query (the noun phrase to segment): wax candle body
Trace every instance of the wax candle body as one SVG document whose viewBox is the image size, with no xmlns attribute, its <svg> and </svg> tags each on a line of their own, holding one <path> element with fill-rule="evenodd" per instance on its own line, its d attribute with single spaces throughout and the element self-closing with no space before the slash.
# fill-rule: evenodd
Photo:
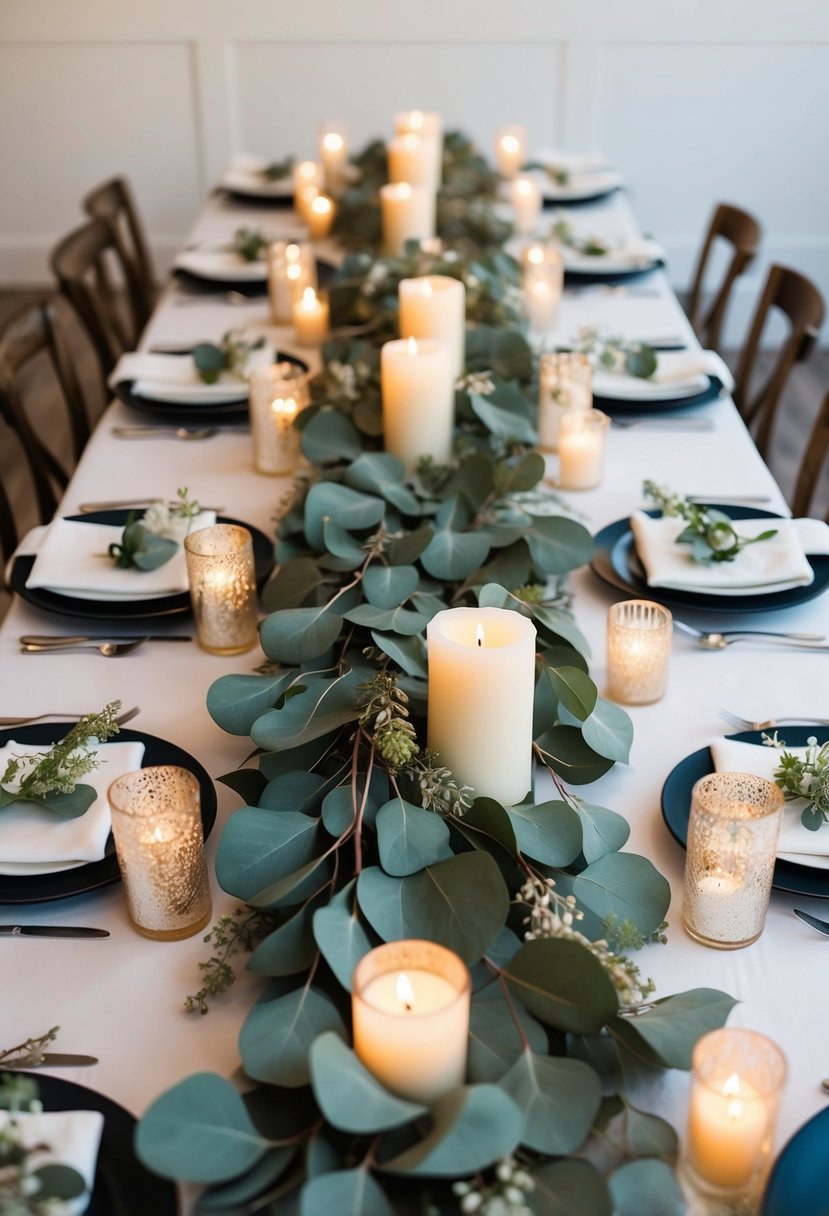
<svg viewBox="0 0 829 1216">
<path fill-rule="evenodd" d="M 552 331 L 556 322 L 561 294 L 551 277 L 543 274 L 530 274 L 525 276 L 524 285 L 524 300 L 528 323 L 531 334 L 542 339 Z"/>
<path fill-rule="evenodd" d="M 428 1104 L 445 1092 L 464 1083 L 468 1040 L 469 1000 L 469 974 L 459 957 L 435 943 L 400 941 L 381 946 L 363 958 L 355 971 L 352 1003 L 354 1048 L 361 1061 L 386 1087 L 405 1097 Z"/>
<path fill-rule="evenodd" d="M 758 1162 L 762 1158 L 765 1142 L 770 1129 L 768 1111 L 762 1098 L 750 1085 L 735 1074 L 730 1085 L 727 1080 L 722 1088 L 728 1087 L 730 1092 L 697 1084 L 692 1089 L 689 1111 L 688 1138 L 688 1152 L 690 1164 L 700 1177 L 713 1186 L 738 1189 L 750 1183 Z"/>
<path fill-rule="evenodd" d="M 523 126 L 510 126 L 499 129 L 496 138 L 496 160 L 498 171 L 502 176 L 511 178 L 518 174 L 525 159 L 526 136 Z"/>
<path fill-rule="evenodd" d="M 444 341 L 449 346 L 453 377 L 457 378 L 463 374 L 465 363 L 465 287 L 460 281 L 445 275 L 432 275 L 411 279 L 402 279 L 399 285 L 399 323 L 401 338 L 432 339 Z"/>
<path fill-rule="evenodd" d="M 514 178 L 510 183 L 510 200 L 514 214 L 514 230 L 520 234 L 531 234 L 535 229 L 538 223 L 542 206 L 541 192 L 537 182 L 529 176 L 523 175 Z"/>
<path fill-rule="evenodd" d="M 560 417 L 558 443 L 560 467 L 558 483 L 561 488 L 570 490 L 587 489 L 597 486 L 601 482 L 604 454 L 604 433 L 609 419 L 598 410 L 573 410 Z"/>
<path fill-rule="evenodd" d="M 318 346 L 327 338 L 329 326 L 329 305 L 327 297 L 317 295 L 313 288 L 307 287 L 299 299 L 295 300 L 293 308 L 293 319 L 297 343 L 302 346 Z"/>
<path fill-rule="evenodd" d="M 305 219 L 309 229 L 309 234 L 312 240 L 321 240 L 329 235 L 336 213 L 336 208 L 332 199 L 328 195 L 318 194 L 310 201 L 305 213 Z"/>
<path fill-rule="evenodd" d="M 399 255 L 403 253 L 407 241 L 433 238 L 435 234 L 435 196 L 433 191 L 422 186 L 414 186 L 408 183 L 390 183 L 380 188 L 380 196 L 384 252 L 388 255 Z"/>
<path fill-rule="evenodd" d="M 433 146 L 429 140 L 412 133 L 395 136 L 387 145 L 388 177 L 390 182 L 407 182 L 413 185 L 421 185 L 433 191 L 437 189 Z"/>
<path fill-rule="evenodd" d="M 304 218 L 306 206 L 322 189 L 324 182 L 322 166 L 316 162 L 307 160 L 298 163 L 294 168 L 293 174 L 294 186 L 294 206 L 298 213 Z M 312 192 L 308 195 L 303 194 L 307 190 Z"/>
<path fill-rule="evenodd" d="M 414 110 L 395 114 L 395 131 L 397 135 L 414 134 L 421 138 L 429 148 L 432 164 L 431 180 L 433 188 L 439 187 L 442 177 L 443 142 L 442 119 L 438 113 Z"/>
<path fill-rule="evenodd" d="M 280 241 L 270 246 L 268 258 L 268 276 L 269 296 L 273 319 L 276 324 L 288 324 L 292 321 L 294 300 L 308 287 L 316 288 L 317 282 L 316 263 L 311 244 Z"/>
<path fill-rule="evenodd" d="M 454 421 L 454 379 L 448 346 L 443 341 L 403 339 L 385 343 L 381 349 L 381 385 L 384 435 L 384 448 L 402 461 L 408 474 L 413 473 L 421 456 L 431 456 L 437 463 L 446 463 L 451 459 Z"/>
<path fill-rule="evenodd" d="M 536 632 L 531 621 L 516 611 L 497 609 L 455 608 L 438 613 L 427 625 L 429 683 L 428 706 L 428 744 L 440 753 L 440 761 L 450 769 L 457 780 L 472 787 L 478 793 L 510 805 L 520 802 L 532 788 L 532 733 Z"/>
<path fill-rule="evenodd" d="M 591 409 L 592 403 L 592 372 L 586 355 L 576 352 L 557 352 L 542 354 L 539 363 L 538 445 L 541 451 L 558 452 L 561 417 L 570 411 Z"/>
<path fill-rule="evenodd" d="M 333 127 L 325 127 L 321 130 L 319 148 L 326 191 L 330 194 L 338 194 L 344 185 L 346 168 L 348 161 L 348 146 L 344 131 Z"/>
</svg>

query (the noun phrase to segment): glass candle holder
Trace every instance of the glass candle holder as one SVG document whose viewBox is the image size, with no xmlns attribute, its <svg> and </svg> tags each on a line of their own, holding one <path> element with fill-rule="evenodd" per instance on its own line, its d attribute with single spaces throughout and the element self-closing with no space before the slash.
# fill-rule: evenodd
<svg viewBox="0 0 829 1216">
<path fill-rule="evenodd" d="M 118 862 L 124 885 L 130 919 L 143 935 L 159 940 L 178 940 L 198 933 L 210 920 L 212 908 L 204 849 L 199 782 L 189 770 L 175 766 L 152 766 L 121 776 L 111 785 L 108 792 L 112 815 L 112 829 Z"/>
<path fill-rule="evenodd" d="M 310 401 L 307 377 L 294 363 L 280 362 L 254 370 L 249 380 L 249 402 L 254 464 L 258 472 L 270 475 L 283 475 L 293 473 L 300 461 L 300 436 L 293 424 L 298 414 Z"/>
<path fill-rule="evenodd" d="M 364 956 L 355 968 L 352 984 L 352 1003 L 354 1050 L 364 1065 L 384 1086 L 403 1097 L 429 1104 L 445 1092 L 464 1083 L 466 1068 L 471 983 L 468 969 L 456 954 L 433 941 L 403 940 L 382 945 Z"/>
<path fill-rule="evenodd" d="M 228 655 L 241 653 L 252 648 L 257 640 L 257 618 L 256 585 L 251 533 L 239 525 L 220 524 L 193 532 L 184 538 L 184 545 L 191 600 L 199 644 L 206 650 L 216 654 Z"/>
<path fill-rule="evenodd" d="M 687 932 L 700 943 L 718 948 L 731 949 L 747 946 L 761 936 L 769 901 L 784 800 L 783 792 L 772 782 L 749 773 L 718 772 L 702 778 L 692 789 L 685 872 L 683 920 Z"/>
<path fill-rule="evenodd" d="M 559 473 L 558 484 L 561 489 L 577 490 L 590 489 L 600 484 L 603 470 L 605 435 L 610 419 L 603 412 L 593 409 L 578 409 L 561 415 L 559 426 Z"/>
<path fill-rule="evenodd" d="M 785 1057 L 775 1043 L 755 1031 L 724 1027 L 703 1036 L 694 1047 L 687 1133 L 680 1166 L 680 1176 L 690 1199 L 701 1198 L 705 1211 L 720 1216 L 750 1216 L 758 1211 L 765 1182 L 771 1162 L 776 1120 L 787 1069 Z"/>
<path fill-rule="evenodd" d="M 592 408 L 592 371 L 587 355 L 575 352 L 544 353 L 540 358 L 539 368 L 538 447 L 543 452 L 558 452 L 560 421 L 563 415 L 571 411 L 586 410 Z"/>
<path fill-rule="evenodd" d="M 518 125 L 500 127 L 497 131 L 495 144 L 496 164 L 499 174 L 510 179 L 518 174 L 526 158 L 526 136 L 525 127 Z"/>
<path fill-rule="evenodd" d="M 542 207 L 542 195 L 537 180 L 527 175 L 520 175 L 513 178 L 509 184 L 509 197 L 514 217 L 513 222 L 514 232 L 523 235 L 528 235 L 534 232 L 538 223 Z"/>
<path fill-rule="evenodd" d="M 268 257 L 268 279 L 269 295 L 273 320 L 277 324 L 291 324 L 293 317 L 293 305 L 296 298 L 309 286 L 316 289 L 317 281 L 316 262 L 312 246 L 308 242 L 301 243 L 285 241 L 277 241 L 270 246 Z"/>
<path fill-rule="evenodd" d="M 548 340 L 556 324 L 559 307 L 563 292 L 563 268 L 552 263 L 544 263 L 525 268 L 523 279 L 523 299 L 530 344 L 540 350 Z"/>
<path fill-rule="evenodd" d="M 607 626 L 607 695 L 610 700 L 628 705 L 647 704 L 659 700 L 664 694 L 666 688 L 672 637 L 672 616 L 669 610 L 654 602 L 636 599 L 613 604 L 608 613 Z"/>
</svg>

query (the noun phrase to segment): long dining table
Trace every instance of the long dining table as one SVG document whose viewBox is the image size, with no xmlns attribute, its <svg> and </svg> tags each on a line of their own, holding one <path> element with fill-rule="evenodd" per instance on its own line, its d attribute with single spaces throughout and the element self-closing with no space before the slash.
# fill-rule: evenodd
<svg viewBox="0 0 829 1216">
<path fill-rule="evenodd" d="M 829 1072 L 825 1027 L 829 993 L 828 943 L 793 915 L 793 905 L 821 916 L 829 907 L 819 897 L 773 892 L 764 934 L 752 946 L 734 951 L 709 949 L 688 937 L 680 922 L 685 854 L 663 823 L 659 800 L 665 778 L 680 760 L 728 731 L 718 714 L 722 706 L 750 718 L 827 716 L 829 655 L 754 640 L 708 652 L 690 635 L 674 633 L 667 694 L 657 703 L 628 709 L 635 729 L 631 758 L 579 793 L 624 815 L 632 828 L 628 847 L 649 857 L 672 886 L 666 944 L 648 944 L 636 959 L 662 996 L 694 987 L 720 988 L 739 1000 L 728 1023 L 763 1031 L 783 1048 L 789 1067 L 778 1131 L 778 1147 L 827 1101 L 820 1082 Z M 92 1087 L 139 1116 L 160 1093 L 191 1073 L 208 1070 L 230 1077 L 238 1070 L 238 1032 L 257 990 L 257 978 L 244 974 L 204 1017 L 183 1011 L 184 998 L 200 986 L 199 962 L 208 954 L 201 935 L 173 943 L 148 941 L 129 924 L 122 886 L 116 884 L 61 900 L 6 906 L 0 919 L 18 924 L 84 924 L 108 929 L 108 940 L 22 939 L 4 941 L 0 1047 L 60 1025 L 59 1050 L 95 1054 L 100 1063 L 88 1069 L 62 1069 L 54 1075 Z M 263 658 L 258 650 L 230 658 L 206 653 L 194 642 L 174 646 L 152 641 L 125 657 L 106 659 L 91 651 L 23 655 L 17 639 L 32 632 L 101 633 L 102 621 L 51 616 L 16 596 L 0 630 L 0 715 L 39 715 L 51 710 L 88 712 L 117 697 L 125 707 L 141 706 L 133 727 L 183 747 L 216 779 L 244 762 L 251 741 L 227 734 L 211 720 L 204 701 L 212 681 L 230 672 L 252 671 Z M 89 502 L 173 497 L 178 486 L 222 512 L 272 535 L 289 479 L 254 472 L 250 433 L 243 425 L 221 426 L 208 438 L 183 443 L 167 436 L 119 439 L 114 427 L 152 422 L 115 400 L 101 418 L 68 487 L 60 513 L 72 514 Z M 785 502 L 728 395 L 681 412 L 683 417 L 711 419 L 710 430 L 610 426 L 603 481 L 597 489 L 560 495 L 592 532 L 625 517 L 642 502 L 642 482 L 650 477 L 683 493 L 721 498 L 760 497 L 771 512 L 789 513 Z M 697 342 L 662 267 L 627 283 L 566 287 L 553 340 L 565 341 L 583 326 L 601 326 L 632 339 L 673 335 L 692 349 Z M 272 326 L 266 296 L 234 304 L 222 293 L 188 294 L 171 279 L 141 340 L 143 350 L 217 340 L 232 326 L 263 334 L 280 350 L 296 349 L 291 329 Z M 275 237 L 302 232 L 291 210 L 251 207 L 218 191 L 210 196 L 187 239 L 190 246 L 225 244 L 241 225 L 263 228 Z M 715 611 L 687 611 L 681 619 L 700 629 L 743 628 L 824 632 L 829 622 L 826 593 L 782 611 L 723 616 Z M 570 577 L 575 618 L 592 647 L 591 676 L 604 689 L 606 611 L 621 595 L 584 567 Z M 573 212 L 576 224 L 598 235 L 638 235 L 630 200 L 622 190 Z M 688 1074 L 669 1073 L 640 1102 L 666 1115 L 683 1134 L 687 1102 Z M 223 824 L 240 799 L 220 783 L 218 820 L 206 846 L 212 863 Z M 153 620 L 151 633 L 193 631 L 189 616 Z M 238 903 L 219 889 L 210 866 L 215 918 Z M 298 351 L 317 369 L 319 352 Z M 117 629 L 142 634 L 142 624 Z M 322 255 L 337 258 L 333 244 Z"/>
</svg>

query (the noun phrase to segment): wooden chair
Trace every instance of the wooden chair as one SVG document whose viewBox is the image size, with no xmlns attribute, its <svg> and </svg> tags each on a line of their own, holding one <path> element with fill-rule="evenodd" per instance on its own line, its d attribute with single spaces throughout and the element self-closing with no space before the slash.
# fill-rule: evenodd
<svg viewBox="0 0 829 1216">
<path fill-rule="evenodd" d="M 792 505 L 792 512 L 795 518 L 808 515 L 814 496 L 819 476 L 826 465 L 829 454 L 829 391 L 824 397 L 803 457 L 796 483 Z M 829 511 L 827 511 L 827 521 L 829 521 Z"/>
<path fill-rule="evenodd" d="M 782 393 L 794 364 L 808 359 L 815 346 L 825 310 L 822 295 L 812 282 L 797 271 L 778 265 L 771 265 L 764 289 L 756 309 L 747 340 L 741 354 L 735 380 L 734 399 L 742 417 L 753 433 L 759 453 L 767 460 L 770 451 L 773 429 Z M 777 350 L 770 370 L 762 380 L 759 388 L 752 387 L 763 333 L 773 309 L 787 318 L 789 330 L 788 335 Z"/>
<path fill-rule="evenodd" d="M 97 354 L 104 383 L 122 353 L 135 347 L 138 336 L 128 300 L 124 298 L 122 279 L 124 273 L 120 263 L 120 256 L 110 228 L 103 219 L 91 219 L 64 237 L 51 253 L 50 263 L 62 292 L 73 307 L 88 334 Z"/>
<path fill-rule="evenodd" d="M 68 483 L 68 471 L 41 437 L 43 423 L 35 424 L 27 407 L 28 395 L 25 391 L 27 377 L 37 375 L 35 360 L 44 355 L 46 366 L 51 365 L 58 394 L 66 410 L 73 468 L 89 437 L 90 427 L 86 402 L 77 372 L 57 315 L 56 303 L 48 297 L 38 297 L 25 303 L 9 315 L 0 327 L 0 419 L 15 433 L 28 468 L 40 522 L 48 522 L 54 514 L 62 491 Z M 16 539 L 9 494 L 4 491 L 0 507 L 3 531 L 0 537 L 5 551 L 8 542 Z M 39 396 L 47 386 L 41 371 L 36 382 Z"/>
<path fill-rule="evenodd" d="M 761 228 L 755 218 L 747 212 L 727 203 L 719 203 L 711 220 L 696 267 L 689 305 L 689 319 L 703 347 L 719 351 L 724 320 L 734 283 L 753 261 L 761 239 Z M 731 258 L 707 308 L 704 304 L 704 282 L 710 257 L 717 241 L 724 241 L 732 246 Z"/>
<path fill-rule="evenodd" d="M 118 176 L 103 182 L 84 197 L 83 206 L 88 215 L 107 224 L 120 259 L 129 296 L 135 328 L 134 337 L 136 341 L 150 317 L 155 301 L 155 280 L 149 248 L 130 185 L 126 178 Z"/>
</svg>

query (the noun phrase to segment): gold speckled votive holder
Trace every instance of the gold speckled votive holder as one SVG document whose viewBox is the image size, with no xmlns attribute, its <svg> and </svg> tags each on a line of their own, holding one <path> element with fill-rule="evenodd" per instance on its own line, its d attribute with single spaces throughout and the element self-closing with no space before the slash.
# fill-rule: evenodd
<svg viewBox="0 0 829 1216">
<path fill-rule="evenodd" d="M 184 545 L 192 606 L 199 645 L 212 653 L 230 655 L 244 652 L 252 648 L 257 640 L 257 613 L 255 573 L 251 534 L 245 527 L 228 524 L 220 524 L 198 530 L 185 537 Z"/>
<path fill-rule="evenodd" d="M 666 688 L 672 637 L 672 616 L 669 610 L 655 602 L 638 599 L 618 602 L 609 609 L 607 621 L 607 697 L 617 703 L 633 705 L 653 703 L 663 696 Z"/>
</svg>

